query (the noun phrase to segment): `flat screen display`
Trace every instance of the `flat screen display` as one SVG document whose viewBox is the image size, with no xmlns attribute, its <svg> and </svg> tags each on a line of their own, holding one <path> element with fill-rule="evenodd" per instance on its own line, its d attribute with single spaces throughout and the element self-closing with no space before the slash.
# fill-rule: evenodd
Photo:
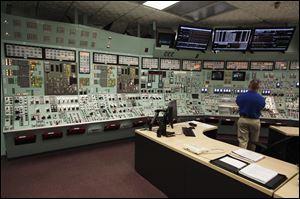
<svg viewBox="0 0 300 199">
<path fill-rule="evenodd" d="M 245 81 L 246 72 L 237 71 L 233 71 L 232 74 L 232 81 Z"/>
<path fill-rule="evenodd" d="M 170 47 L 170 48 L 174 47 L 175 35 L 177 34 L 173 33 L 163 33 L 159 32 L 157 36 L 157 47 L 166 46 Z"/>
<path fill-rule="evenodd" d="M 212 29 L 204 28 L 199 28 L 184 26 L 180 26 L 178 27 L 178 31 L 175 48 L 180 49 L 203 50 L 206 50 L 212 33 Z"/>
<path fill-rule="evenodd" d="M 212 71 L 211 80 L 224 80 L 224 71 Z"/>
<path fill-rule="evenodd" d="M 285 51 L 288 49 L 290 42 L 292 39 L 295 29 L 294 27 L 290 27 L 288 28 L 256 28 L 254 31 L 251 43 L 250 44 L 249 49 L 253 51 Z"/>
<path fill-rule="evenodd" d="M 214 37 L 212 47 L 213 50 L 228 51 L 243 51 L 247 50 L 248 44 L 250 40 L 252 30 L 250 29 L 215 29 L 214 33 Z"/>
</svg>

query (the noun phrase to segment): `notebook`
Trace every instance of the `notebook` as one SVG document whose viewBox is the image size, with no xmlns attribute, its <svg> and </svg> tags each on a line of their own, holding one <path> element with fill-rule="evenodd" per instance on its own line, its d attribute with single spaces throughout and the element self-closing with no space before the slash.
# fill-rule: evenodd
<svg viewBox="0 0 300 199">
<path fill-rule="evenodd" d="M 239 149 L 232 151 L 232 153 L 240 156 L 243 158 L 252 162 L 256 162 L 262 159 L 263 157 L 264 159 L 264 155 L 262 155 L 258 153 L 248 150 L 240 148 L 241 149 Z"/>
<path fill-rule="evenodd" d="M 225 157 L 224 157 L 220 159 L 219 160 L 228 164 L 232 166 L 238 168 L 236 169 L 241 169 L 243 167 L 247 165 L 247 164 L 243 162 L 233 158 L 227 156 Z"/>
<path fill-rule="evenodd" d="M 250 164 L 239 171 L 240 174 L 252 179 L 259 182 L 263 184 L 265 184 L 271 180 L 278 175 L 278 173 L 274 171 L 263 167 L 254 163 Z"/>
</svg>

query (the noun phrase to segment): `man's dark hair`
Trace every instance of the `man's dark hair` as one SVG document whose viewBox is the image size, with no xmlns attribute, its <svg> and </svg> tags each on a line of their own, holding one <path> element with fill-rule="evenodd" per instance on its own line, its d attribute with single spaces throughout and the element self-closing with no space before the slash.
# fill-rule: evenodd
<svg viewBox="0 0 300 199">
<path fill-rule="evenodd" d="M 249 87 L 249 89 L 256 91 L 260 88 L 259 87 L 260 81 L 256 79 L 252 79 L 254 80 L 251 80 L 248 87 Z"/>
</svg>

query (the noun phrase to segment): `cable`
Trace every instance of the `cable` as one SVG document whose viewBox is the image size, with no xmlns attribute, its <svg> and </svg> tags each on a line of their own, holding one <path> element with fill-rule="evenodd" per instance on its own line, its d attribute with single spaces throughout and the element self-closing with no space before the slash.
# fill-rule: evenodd
<svg viewBox="0 0 300 199">
<path fill-rule="evenodd" d="M 210 149 L 206 152 L 201 153 L 204 154 L 202 153 L 206 154 L 217 154 L 226 152 L 222 149 L 214 148 L 212 149 Z M 211 152 L 213 151 L 219 151 L 217 152 Z"/>
</svg>

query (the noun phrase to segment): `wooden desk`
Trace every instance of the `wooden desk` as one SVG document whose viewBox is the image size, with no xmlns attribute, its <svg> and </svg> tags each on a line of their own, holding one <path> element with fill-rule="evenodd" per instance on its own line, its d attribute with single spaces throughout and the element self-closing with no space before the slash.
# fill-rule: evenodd
<svg viewBox="0 0 300 199">
<path fill-rule="evenodd" d="M 269 130 L 268 143 L 268 147 L 270 148 L 268 152 L 271 156 L 294 164 L 299 163 L 299 128 L 297 127 L 275 126 L 270 126 Z M 277 143 L 282 140 L 286 140 L 281 143 L 276 145 L 273 143 Z"/>
<path fill-rule="evenodd" d="M 274 197 L 275 198 L 299 198 L 299 174 L 298 174 L 290 180 L 275 192 Z"/>
<path fill-rule="evenodd" d="M 284 135 L 294 137 L 299 137 L 299 127 L 295 127 L 279 126 L 270 126 L 270 129 L 272 129 Z"/>
<path fill-rule="evenodd" d="M 199 122 L 197 126 L 194 130 L 196 137 L 188 137 L 182 134 L 181 128 L 190 126 L 186 123 L 179 123 L 174 125 L 174 129 L 167 128 L 168 131 L 174 131 L 177 135 L 173 137 L 157 137 L 155 132 L 141 129 L 136 130 L 135 159 L 135 165 L 136 171 L 146 178 L 153 184 L 170 197 L 261 197 L 272 197 L 275 190 L 268 189 L 242 177 L 214 165 L 209 161 L 223 156 L 240 147 L 235 146 L 207 137 L 210 131 L 215 131 L 217 127 Z M 260 160 L 257 164 L 285 175 L 290 179 L 297 174 L 298 170 L 297 166 L 283 161 L 266 156 L 264 159 Z M 224 152 L 214 153 L 208 153 L 197 155 L 183 149 L 183 144 L 192 144 L 196 146 L 202 146 L 211 149 L 222 149 Z"/>
</svg>

